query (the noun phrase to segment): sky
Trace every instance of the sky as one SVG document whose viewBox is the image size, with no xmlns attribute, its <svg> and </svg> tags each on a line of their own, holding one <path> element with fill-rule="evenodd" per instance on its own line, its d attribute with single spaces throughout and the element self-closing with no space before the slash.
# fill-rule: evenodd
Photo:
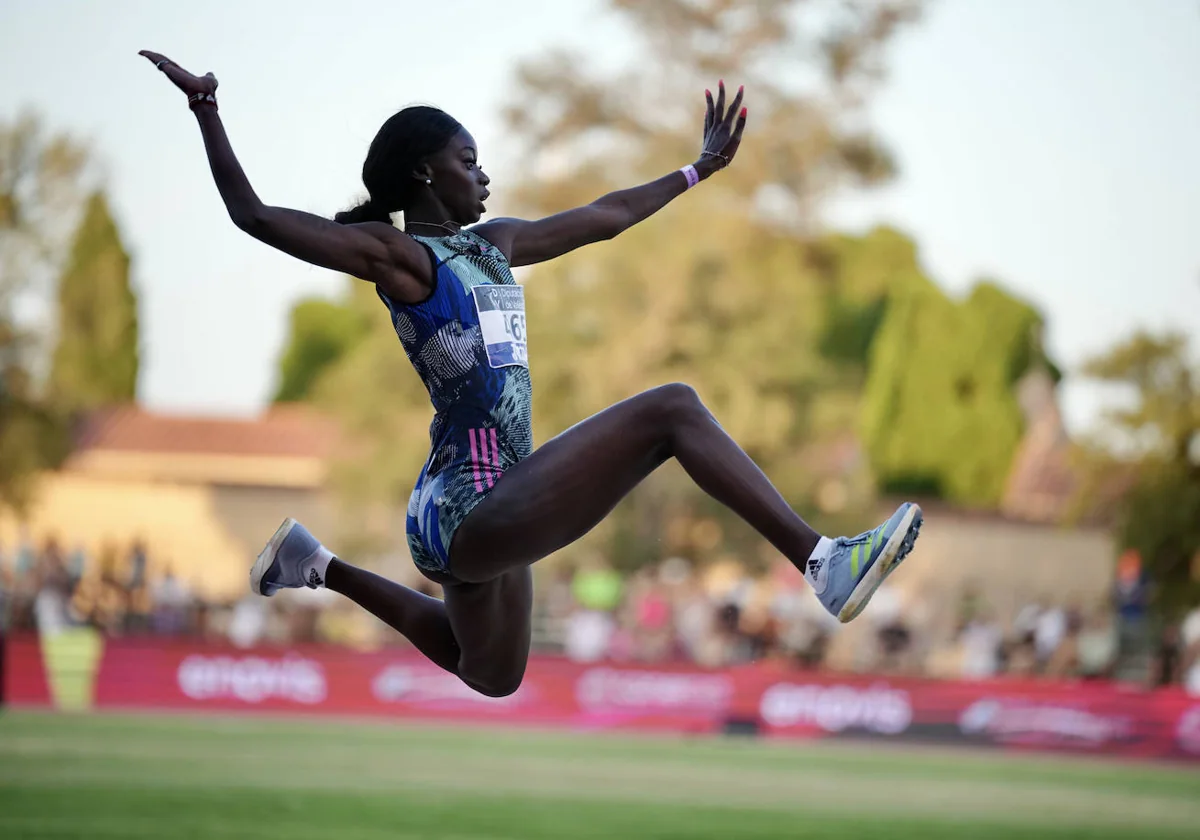
<svg viewBox="0 0 1200 840">
<path fill-rule="evenodd" d="M 600 0 L 443 0 L 437 3 L 246 0 L 189 7 L 146 0 L 7 0 L 0 5 L 0 118 L 10 119 L 27 106 L 42 112 L 49 126 L 89 139 L 100 154 L 117 221 L 133 258 L 144 345 L 139 397 L 151 409 L 179 413 L 252 416 L 269 401 L 290 305 L 302 296 L 336 293 L 343 279 L 270 250 L 232 227 L 211 181 L 198 131 L 179 93 L 136 52 L 143 47 L 164 53 L 194 72 L 216 72 L 223 120 L 245 170 L 264 201 L 329 215 L 357 199 L 365 150 L 381 122 L 401 105 L 429 101 L 454 113 L 478 139 L 494 188 L 521 177 L 499 120 L 517 60 L 572 45 L 597 64 L 618 65 L 630 57 L 629 40 Z M 1040 308 L 1049 320 L 1049 350 L 1069 369 L 1136 328 L 1175 328 L 1200 336 L 1200 1 L 1174 0 L 941 0 L 891 48 L 888 79 L 871 107 L 872 121 L 897 157 L 901 176 L 886 189 L 844 197 L 830 210 L 830 225 L 855 230 L 885 221 L 915 237 L 925 269 L 952 294 L 964 293 L 978 276 L 993 276 Z M 1068 424 L 1077 431 L 1091 427 L 1105 396 L 1086 383 L 1069 379 L 1063 391 Z"/>
</svg>

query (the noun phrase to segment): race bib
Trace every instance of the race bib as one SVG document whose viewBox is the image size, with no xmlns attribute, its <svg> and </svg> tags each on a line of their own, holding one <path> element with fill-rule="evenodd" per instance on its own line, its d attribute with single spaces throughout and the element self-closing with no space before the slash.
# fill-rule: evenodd
<svg viewBox="0 0 1200 840">
<path fill-rule="evenodd" d="M 528 367 L 526 324 L 523 287 L 516 285 L 484 285 L 472 287 L 475 300 L 483 339 L 486 348 L 489 364 L 493 369 L 512 365 Z"/>
</svg>

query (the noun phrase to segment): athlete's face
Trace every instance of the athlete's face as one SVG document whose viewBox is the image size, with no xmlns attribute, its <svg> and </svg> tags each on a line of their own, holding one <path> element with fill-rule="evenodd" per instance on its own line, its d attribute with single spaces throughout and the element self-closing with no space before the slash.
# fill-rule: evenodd
<svg viewBox="0 0 1200 840">
<path fill-rule="evenodd" d="M 491 181 L 479 166 L 476 141 L 466 129 L 460 129 L 445 148 L 429 159 L 433 192 L 451 214 L 451 220 L 463 225 L 471 224 L 479 220 L 485 211 L 484 203 L 489 194 L 487 186 Z"/>
</svg>

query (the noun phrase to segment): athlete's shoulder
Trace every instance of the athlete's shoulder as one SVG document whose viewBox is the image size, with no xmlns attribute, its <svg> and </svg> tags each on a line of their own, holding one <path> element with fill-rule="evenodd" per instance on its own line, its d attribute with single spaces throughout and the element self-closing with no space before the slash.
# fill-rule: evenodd
<svg viewBox="0 0 1200 840">
<path fill-rule="evenodd" d="M 515 218 L 503 217 L 472 226 L 467 231 L 487 241 L 502 253 L 506 261 L 511 259 L 512 247 L 517 228 L 528 223 L 524 220 Z"/>
</svg>

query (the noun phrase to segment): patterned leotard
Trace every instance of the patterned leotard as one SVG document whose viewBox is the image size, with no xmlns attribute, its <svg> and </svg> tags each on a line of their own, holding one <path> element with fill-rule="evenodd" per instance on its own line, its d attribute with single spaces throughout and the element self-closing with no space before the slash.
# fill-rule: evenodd
<svg viewBox="0 0 1200 840">
<path fill-rule="evenodd" d="M 430 427 L 431 453 L 419 475 L 409 503 L 406 528 L 410 550 L 418 568 L 436 575 L 449 575 L 449 548 L 456 529 L 508 469 L 531 453 L 531 388 L 527 357 L 523 288 L 517 285 L 506 258 L 493 244 L 467 229 L 448 237 L 412 237 L 432 251 L 435 265 L 435 289 L 428 299 L 417 305 L 400 305 L 378 292 L 390 311 L 394 328 L 412 364 L 428 390 L 436 414 Z"/>
</svg>

